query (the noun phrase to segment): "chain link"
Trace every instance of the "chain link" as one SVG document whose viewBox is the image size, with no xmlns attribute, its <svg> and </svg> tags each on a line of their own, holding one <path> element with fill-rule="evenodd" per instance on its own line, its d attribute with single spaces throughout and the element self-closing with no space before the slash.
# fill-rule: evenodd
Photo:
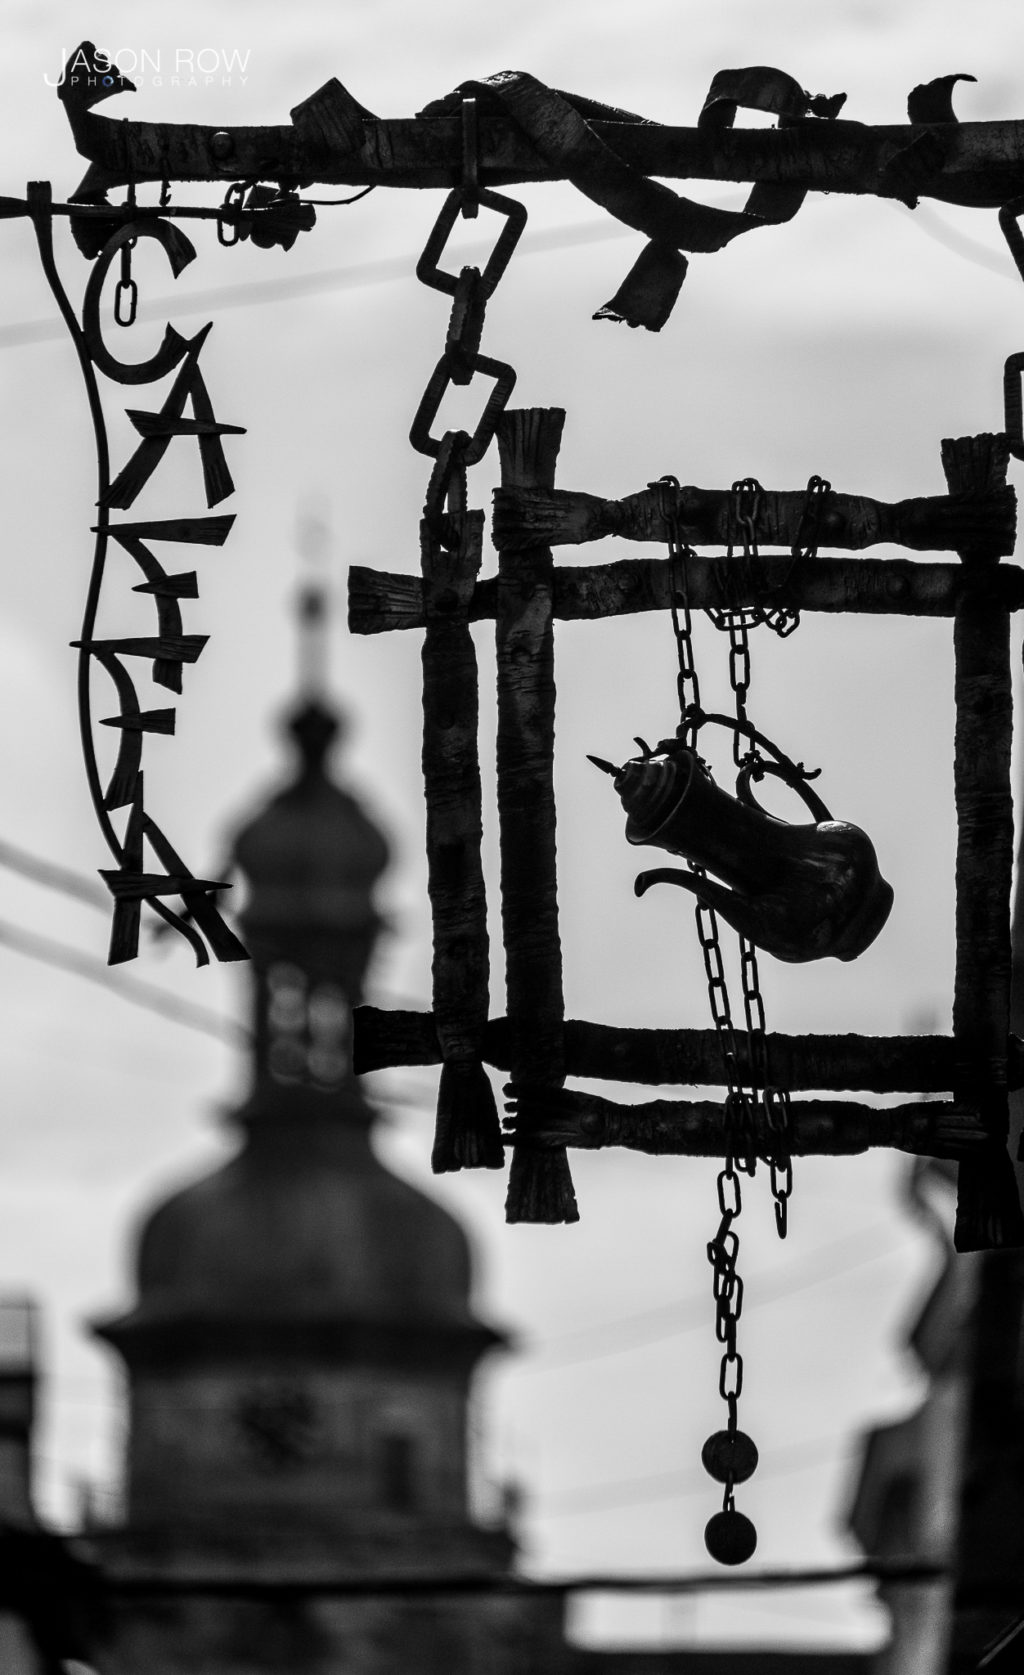
<svg viewBox="0 0 1024 1675">
<path fill-rule="evenodd" d="M 250 182 L 243 180 L 235 182 L 228 186 L 216 223 L 218 242 L 225 247 L 232 247 L 241 241 L 240 215 Z"/>
<path fill-rule="evenodd" d="M 773 1198 L 777 1232 L 780 1239 L 786 1239 L 788 1228 L 788 1206 L 793 1188 L 792 1163 L 789 1146 L 791 1116 L 789 1091 L 766 1083 L 764 1093 L 764 1107 L 767 1123 L 773 1134 L 773 1143 L 769 1161 L 771 1194 Z"/>
<path fill-rule="evenodd" d="M 670 565 L 670 609 L 678 660 L 677 689 L 680 717 L 677 735 L 688 748 L 694 749 L 702 716 L 700 690 L 692 643 L 692 617 L 689 603 L 687 563 L 695 554 L 679 534 L 678 513 L 679 479 L 672 475 L 665 475 L 647 486 L 659 492 L 662 516 L 667 528 Z"/>
<path fill-rule="evenodd" d="M 130 328 L 136 322 L 138 305 L 138 287 L 132 275 L 132 262 L 131 253 L 137 243 L 137 239 L 132 237 L 125 240 L 120 249 L 120 272 L 114 295 L 113 310 L 115 323 L 124 328 Z M 127 194 L 127 203 L 130 211 L 134 211 L 136 202 L 135 184 L 129 183 Z"/>
<path fill-rule="evenodd" d="M 805 493 L 805 501 L 796 538 L 791 549 L 794 560 L 814 560 L 817 556 L 825 503 L 832 487 L 830 482 L 815 474 L 809 478 Z"/>
<path fill-rule="evenodd" d="M 741 613 L 729 613 L 729 619 L 726 625 L 729 633 L 729 678 L 734 697 L 737 722 L 744 728 L 747 724 L 746 702 L 750 684 L 751 667 L 747 623 Z M 744 743 L 744 735 L 739 726 L 733 736 L 733 763 L 738 767 L 743 765 L 749 753 Z"/>
<path fill-rule="evenodd" d="M 138 300 L 138 286 L 132 275 L 131 252 L 137 241 L 134 237 L 126 240 L 120 249 L 120 275 L 115 288 L 113 308 L 115 322 L 120 326 L 127 328 L 134 324 L 137 316 Z"/>
<path fill-rule="evenodd" d="M 719 1370 L 719 1393 L 727 1405 L 729 1437 L 735 1437 L 738 1425 L 738 1404 L 743 1384 L 743 1359 L 737 1347 L 737 1329 L 743 1303 L 743 1282 L 738 1272 L 739 1237 L 733 1225 L 742 1211 L 741 1183 L 732 1158 L 728 1156 L 716 1182 L 721 1220 L 715 1236 L 707 1245 L 707 1254 L 713 1275 L 713 1295 L 716 1307 L 715 1328 L 717 1341 L 724 1346 Z M 731 1476 L 726 1481 L 726 1507 L 732 1494 L 733 1482 Z"/>
<path fill-rule="evenodd" d="M 475 99 L 463 101 L 464 163 L 462 184 L 449 194 L 428 237 L 416 269 L 417 279 L 453 299 L 444 351 L 428 381 L 410 428 L 411 446 L 436 460 L 428 494 L 426 515 L 436 517 L 453 478 L 460 482 L 466 469 L 483 459 L 515 386 L 516 373 L 510 364 L 482 354 L 480 348 L 487 304 L 504 272 L 526 224 L 526 208 L 515 200 L 479 186 L 477 162 L 477 115 Z M 483 269 L 466 265 L 456 275 L 439 266 L 458 216 L 475 216 L 481 205 L 503 216 L 503 225 Z M 473 432 L 448 432 L 440 438 L 431 435 L 431 427 L 450 386 L 468 386 L 478 373 L 495 380 Z"/>
<path fill-rule="evenodd" d="M 774 588 L 768 591 L 761 573 L 756 523 L 762 507 L 764 492 L 756 478 L 743 478 L 733 483 L 730 511 L 730 537 L 724 563 L 718 569 L 719 588 L 728 597 L 745 599 L 744 605 L 709 608 L 707 613 L 717 628 L 730 633 L 730 662 L 736 667 L 737 681 L 733 685 L 749 686 L 749 653 L 746 643 L 747 630 L 763 622 L 782 639 L 799 627 L 800 615 L 795 607 L 768 602 L 785 590 L 797 560 L 816 558 L 827 497 L 831 492 L 831 482 L 815 474 L 808 481 L 797 534 L 791 548 L 791 564 Z M 742 546 L 742 559 L 734 558 L 737 535 Z"/>
<path fill-rule="evenodd" d="M 467 504 L 467 478 L 465 456 L 469 438 L 465 431 L 448 431 L 442 439 L 428 485 L 424 508 L 424 518 L 430 522 L 442 546 L 452 550 L 458 543 L 461 523 Z"/>
</svg>

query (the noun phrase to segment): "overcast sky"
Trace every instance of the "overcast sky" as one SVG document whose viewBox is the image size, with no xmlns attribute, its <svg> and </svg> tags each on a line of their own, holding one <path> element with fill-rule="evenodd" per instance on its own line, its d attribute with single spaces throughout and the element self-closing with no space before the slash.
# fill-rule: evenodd
<svg viewBox="0 0 1024 1675">
<path fill-rule="evenodd" d="M 379 191 L 351 208 L 328 209 L 290 253 L 220 249 L 207 224 L 167 314 L 185 330 L 215 320 L 203 366 L 218 417 L 249 429 L 228 445 L 238 524 L 223 550 L 205 555 L 185 628 L 212 636 L 179 704 L 177 737 L 147 742 L 147 803 L 197 874 L 212 865 L 229 830 L 282 770 L 273 721 L 294 688 L 298 523 L 313 511 L 331 527 L 332 678 L 356 725 L 346 767 L 396 847 L 383 902 L 396 927 L 377 965 L 377 995 L 427 1003 L 429 964 L 419 751 L 419 636 L 348 637 L 343 578 L 351 562 L 414 571 L 427 463 L 408 447 L 408 425 L 445 338 L 446 303 L 413 277 L 440 195 Z M 1024 340 L 1024 297 L 991 212 L 814 196 L 792 223 L 694 260 L 673 318 L 659 336 L 594 322 L 643 242 L 561 184 L 522 189 L 529 230 L 487 314 L 484 349 L 517 367 L 516 404 L 567 408 L 560 485 L 618 497 L 667 472 L 712 489 L 753 474 L 768 488 L 799 489 L 816 472 L 840 489 L 890 499 L 943 492 L 939 438 L 1001 427 L 1001 364 Z M 512 68 L 668 123 L 693 123 L 716 70 L 775 64 L 813 92 L 848 94 L 845 117 L 900 123 L 913 85 L 949 71 L 976 75 L 956 93 L 962 120 L 1019 117 L 1024 21 L 1000 0 L 812 3 L 521 0 L 513 11 L 459 1 L 149 7 L 97 4 L 9 6 L 3 193 L 44 177 L 66 199 L 83 172 L 52 85 L 83 30 L 135 74 L 140 90 L 104 105 L 104 114 L 172 121 L 275 123 L 332 74 L 377 114 L 404 117 L 466 78 Z M 505 1228 L 498 1177 L 428 1177 L 434 1073 L 381 1076 L 386 1157 L 470 1224 L 480 1251 L 479 1309 L 516 1332 L 522 1353 L 483 1381 L 479 1414 L 481 1475 L 525 1483 L 524 1562 L 533 1570 L 704 1568 L 703 1527 L 717 1500 L 698 1463 L 702 1439 L 721 1422 L 705 1243 L 716 1225 L 712 1167 L 603 1153 L 577 1161 L 578 1227 Z M 114 1481 L 121 1425 L 116 1369 L 86 1338 L 82 1322 L 130 1300 L 130 1228 L 157 1193 L 210 1167 L 233 1143 L 216 1113 L 243 1092 L 243 1066 L 227 1047 L 0 946 L 4 996 L 0 1286 L 41 1300 L 47 1373 L 38 1479 L 46 1513 L 73 1519 L 76 1481 Z M 791 756 L 823 768 L 820 792 L 836 814 L 868 829 L 897 897 L 889 927 L 860 962 L 761 970 L 770 1028 L 897 1033 L 931 1019 L 948 1028 L 953 956 L 952 663 L 948 624 L 809 617 L 785 643 L 754 635 L 750 714 Z M 742 1220 L 744 1423 L 760 1446 L 763 1466 L 738 1499 L 759 1526 L 758 1564 L 838 1563 L 854 1555 L 841 1527 L 860 1428 L 912 1407 L 921 1389 L 899 1343 L 932 1269 L 933 1251 L 899 1207 L 903 1163 L 879 1157 L 798 1164 L 789 1242 L 774 1241 L 766 1182 L 759 1177 Z M 6 841 L 88 875 L 107 863 L 78 759 L 74 656 L 90 559 L 94 460 L 84 395 L 23 221 L 6 221 L 0 350 L 7 552 L 0 646 Z M 635 733 L 661 737 L 676 721 L 670 624 L 651 615 L 557 630 L 559 847 L 567 1013 L 607 1023 L 705 1027 L 706 1003 L 691 916 L 682 897 L 636 903 L 619 806 L 584 754 L 624 757 Z M 590 1631 L 870 1642 L 881 1619 L 853 1592 L 592 1613 Z M 105 956 L 105 918 L 0 869 L 0 945 L 12 925 Z M 187 948 L 147 944 L 132 974 L 228 1016 L 245 1006 L 237 972 L 193 970 Z M 168 469 L 159 516 L 202 510 L 193 461 Z M 725 645 L 702 621 L 696 643 L 707 696 L 726 701 Z M 479 630 L 486 795 L 494 743 L 489 635 Z M 490 455 L 471 475 L 470 504 L 488 507 L 497 467 Z M 73 296 L 87 268 L 60 227 L 57 250 Z M 142 299 L 168 296 L 165 265 L 138 262 Z M 129 443 L 117 388 L 108 387 L 115 452 Z M 495 816 L 488 809 L 486 848 L 492 904 L 497 900 Z M 738 207 L 743 192 L 693 186 L 693 196 Z M 582 555 L 589 564 L 637 551 L 611 543 Z M 223 307 L 193 300 L 219 285 L 233 288 Z"/>
</svg>

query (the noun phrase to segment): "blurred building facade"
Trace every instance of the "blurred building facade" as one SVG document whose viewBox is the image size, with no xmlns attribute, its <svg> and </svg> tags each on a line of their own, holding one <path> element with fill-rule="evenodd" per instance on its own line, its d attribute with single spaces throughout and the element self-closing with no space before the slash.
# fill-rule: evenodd
<svg viewBox="0 0 1024 1675">
<path fill-rule="evenodd" d="M 1024 1253 L 1016 1249 L 956 1255 L 949 1237 L 956 1166 L 921 1158 L 912 1178 L 910 1199 L 932 1225 L 941 1259 L 937 1276 L 908 1332 L 907 1346 L 928 1376 L 927 1395 L 915 1411 L 866 1435 L 850 1524 L 863 1550 L 882 1560 L 934 1566 L 941 1574 L 931 1581 L 888 1581 L 878 1587 L 892 1623 L 889 1644 L 878 1656 L 873 1675 L 966 1675 L 980 1668 L 988 1675 L 1017 1675 L 1024 1667 Z M 1019 1095 L 1015 1097 L 1017 1128 L 1023 1114 Z"/>
<path fill-rule="evenodd" d="M 125 1362 L 130 1403 L 124 1527 L 93 1534 L 106 1573 L 123 1584 L 144 1574 L 169 1591 L 119 1598 L 99 1667 L 117 1675 L 251 1675 L 258 1669 L 298 1675 L 399 1671 L 541 1670 L 561 1643 L 560 1602 L 502 1598 L 339 1597 L 316 1589 L 334 1582 L 394 1584 L 424 1571 L 476 1578 L 507 1573 L 515 1552 L 507 1528 L 481 1528 L 468 1513 L 467 1420 L 471 1375 L 482 1355 L 503 1341 L 472 1312 L 470 1254 L 464 1231 L 440 1206 L 383 1168 L 370 1145 L 375 1116 L 351 1070 L 351 1019 L 379 927 L 372 892 L 388 856 L 385 841 L 354 799 L 326 771 L 339 720 L 319 697 L 311 697 L 289 723 L 297 760 L 291 781 L 236 835 L 232 854 L 248 891 L 240 922 L 251 955 L 252 1043 L 250 1091 L 233 1118 L 244 1136 L 237 1157 L 161 1203 L 147 1216 L 137 1242 L 135 1306 L 94 1328 Z"/>
<path fill-rule="evenodd" d="M 380 925 L 373 889 L 388 859 L 384 838 L 327 769 L 340 718 L 314 691 L 289 721 L 295 759 L 290 780 L 236 833 L 232 857 L 247 886 L 240 924 L 250 950 L 252 1044 L 248 1094 L 233 1115 L 242 1145 L 225 1165 L 160 1202 L 144 1217 L 135 1243 L 135 1303 L 92 1328 L 124 1363 L 128 1401 L 123 1518 L 89 1525 L 70 1548 L 97 1568 L 103 1606 L 90 1610 L 87 1574 L 68 1582 L 82 1594 L 64 1643 L 101 1675 L 536 1675 L 870 1675 L 871 1657 L 844 1651 L 578 1649 L 565 1638 L 563 1595 L 502 1592 L 517 1557 L 508 1525 L 482 1527 L 469 1513 L 467 1427 L 473 1369 L 504 1337 L 473 1313 L 469 1242 L 447 1211 L 384 1168 L 371 1147 L 375 1115 L 351 1069 L 351 1020 Z M 38 1538 L 27 1477 L 35 1370 L 26 1326 L 12 1352 L 9 1392 L 1 1374 L 0 1521 Z M 0 1604 L 4 1675 L 41 1675 L 29 1634 Z M 441 1575 L 471 1591 L 416 1591 L 417 1577 Z M 61 1580 L 62 1552 L 48 1550 L 50 1603 Z"/>
</svg>

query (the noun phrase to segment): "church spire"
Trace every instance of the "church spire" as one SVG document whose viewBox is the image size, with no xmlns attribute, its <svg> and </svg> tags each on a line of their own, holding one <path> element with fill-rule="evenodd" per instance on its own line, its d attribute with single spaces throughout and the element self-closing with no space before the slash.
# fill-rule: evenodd
<svg viewBox="0 0 1024 1675">
<path fill-rule="evenodd" d="M 381 923 L 372 894 L 389 856 L 386 841 L 355 798 L 329 773 L 329 752 L 345 739 L 345 719 L 328 694 L 329 591 L 326 574 L 330 535 L 323 517 L 309 513 L 299 521 L 299 545 L 307 573 L 297 598 L 298 648 L 298 701 L 285 722 L 299 754 L 293 779 L 236 836 L 232 854 L 249 888 L 239 919 L 252 956 L 254 1067 L 254 1088 L 259 1106 L 282 1085 L 322 1093 L 352 1082 L 349 1052 L 351 1009 L 361 1001 L 364 977 Z"/>
<path fill-rule="evenodd" d="M 297 596 L 298 640 L 298 686 L 301 699 L 326 705 L 328 701 L 329 679 L 329 637 L 331 596 L 327 577 L 331 542 L 329 526 L 318 510 L 306 510 L 298 519 L 298 545 L 304 573 Z"/>
</svg>

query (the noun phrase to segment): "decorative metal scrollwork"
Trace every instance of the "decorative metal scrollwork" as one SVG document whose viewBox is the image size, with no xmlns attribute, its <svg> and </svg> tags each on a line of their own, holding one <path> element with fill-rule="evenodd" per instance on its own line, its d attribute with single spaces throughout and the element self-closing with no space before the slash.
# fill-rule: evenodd
<svg viewBox="0 0 1024 1675">
<path fill-rule="evenodd" d="M 28 203 L 45 273 L 73 341 L 84 378 L 96 441 L 98 521 L 92 526 L 94 549 L 80 638 L 73 642 L 79 653 L 78 701 L 86 774 L 99 825 L 117 865 L 100 871 L 114 900 L 109 963 L 126 961 L 137 955 L 143 903 L 188 940 L 199 963 L 246 958 L 245 949 L 219 913 L 215 895 L 225 884 L 195 877 L 144 805 L 143 735 L 174 733 L 176 711 L 171 707 L 144 708 L 126 658 L 148 660 L 152 683 L 180 694 L 184 666 L 193 664 L 203 651 L 208 636 L 183 631 L 182 602 L 199 596 L 195 570 L 167 570 L 153 548 L 165 542 L 207 547 L 223 545 L 234 521 L 233 514 L 112 523 L 111 511 L 131 509 L 157 471 L 173 438 L 192 437 L 199 447 L 207 506 L 213 508 L 235 491 L 222 444 L 223 436 L 244 434 L 242 427 L 217 420 L 199 361 L 212 325 L 187 339 L 168 323 L 160 346 L 148 360 L 131 364 L 118 358 L 104 339 L 99 312 L 103 288 L 115 258 L 122 257 L 118 297 L 125 283 L 125 258 L 139 239 L 152 239 L 163 249 L 175 279 L 197 254 L 191 243 L 171 221 L 137 209 L 131 199 L 122 211 L 104 206 L 105 223 L 122 216 L 97 251 L 79 322 L 57 270 L 52 243 L 52 208 L 48 184 L 30 186 Z M 157 632 L 151 636 L 97 637 L 100 600 L 111 541 L 133 560 L 142 576 L 133 591 L 153 596 Z M 143 386 L 176 373 L 161 408 L 125 410 L 141 440 L 116 475 L 111 477 L 109 441 L 97 373 L 120 385 Z M 92 675 L 97 667 L 111 680 L 119 703 L 117 713 L 98 722 L 121 732 L 115 764 L 104 786 L 94 732 Z M 111 815 L 129 810 L 122 836 Z M 146 868 L 147 843 L 162 871 Z M 184 912 L 169 907 L 167 897 L 180 897 Z M 131 323 L 118 311 L 118 323 Z"/>
</svg>

